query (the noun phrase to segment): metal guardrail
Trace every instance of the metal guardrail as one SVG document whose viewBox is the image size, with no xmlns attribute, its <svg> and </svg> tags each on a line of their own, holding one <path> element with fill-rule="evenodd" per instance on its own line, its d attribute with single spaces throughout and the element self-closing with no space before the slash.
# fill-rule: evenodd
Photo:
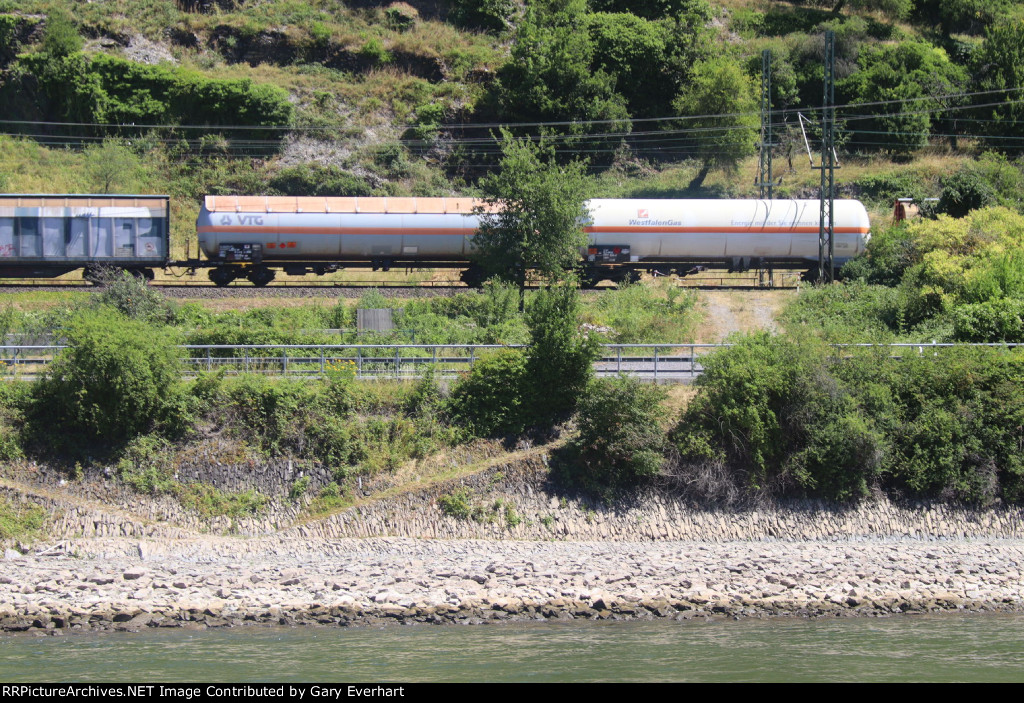
<svg viewBox="0 0 1024 703">
<path fill-rule="evenodd" d="M 359 344 L 316 345 L 261 344 L 257 345 L 179 345 L 187 372 L 193 374 L 223 369 L 229 373 L 261 373 L 279 376 L 313 377 L 328 374 L 340 364 L 352 363 L 355 378 L 420 378 L 428 367 L 441 377 L 451 377 L 470 368 L 481 355 L 503 348 L 522 348 L 526 345 L 450 344 L 369 345 Z M 734 344 L 677 343 L 639 344 L 603 344 L 601 355 L 593 366 L 598 376 L 631 375 L 655 382 L 692 379 L 704 371 L 698 359 L 705 353 Z M 0 345 L 0 367 L 9 375 L 30 377 L 40 374 L 66 345 Z M 888 348 L 895 357 L 904 349 L 922 357 L 943 348 L 964 347 L 989 347 L 1013 349 L 1024 345 L 1015 343 L 933 343 L 853 343 L 832 345 L 840 355 L 844 349 L 863 348 Z"/>
</svg>

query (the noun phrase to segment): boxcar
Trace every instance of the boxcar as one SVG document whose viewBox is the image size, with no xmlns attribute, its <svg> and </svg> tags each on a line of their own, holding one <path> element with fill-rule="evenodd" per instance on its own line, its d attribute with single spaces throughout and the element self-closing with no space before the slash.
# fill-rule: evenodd
<svg viewBox="0 0 1024 703">
<path fill-rule="evenodd" d="M 169 253 L 169 197 L 161 195 L 102 195 L 0 194 L 0 277 L 13 278 L 54 277 L 79 269 L 92 269 L 103 266 L 125 269 L 152 278 L 153 269 L 167 266 Z"/>
</svg>

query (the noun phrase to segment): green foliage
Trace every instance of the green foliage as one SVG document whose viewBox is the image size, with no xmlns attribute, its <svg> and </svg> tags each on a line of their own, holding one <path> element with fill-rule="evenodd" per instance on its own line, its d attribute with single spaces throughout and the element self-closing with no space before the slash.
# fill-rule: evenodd
<svg viewBox="0 0 1024 703">
<path fill-rule="evenodd" d="M 344 506 L 349 498 L 337 482 L 331 482 L 324 486 L 307 508 L 306 513 L 312 516 L 319 516 L 326 515 Z"/>
<path fill-rule="evenodd" d="M 1018 253 L 1024 241 L 1024 216 L 1007 208 L 993 207 L 972 210 L 959 220 L 943 214 L 934 219 L 921 218 L 877 233 L 869 245 L 867 258 L 857 261 L 850 271 L 861 280 L 854 284 L 806 292 L 786 315 L 789 321 L 824 330 L 826 337 L 836 341 L 883 339 L 887 333 L 918 339 L 950 339 L 999 342 L 1016 337 L 1012 303 L 1007 301 L 1024 299 L 1024 258 Z M 890 288 L 866 287 L 864 283 L 878 282 Z M 961 312 L 963 306 L 973 306 Z"/>
<path fill-rule="evenodd" d="M 174 493 L 178 485 L 174 475 L 174 468 L 169 459 L 171 444 L 165 439 L 156 435 L 151 434 L 137 437 L 127 443 L 117 464 L 117 473 L 119 478 L 138 492 L 148 494 Z"/>
<path fill-rule="evenodd" d="M 1015 90 L 1024 84 L 1024 20 L 1018 19 L 995 24 L 987 31 L 985 40 L 979 49 L 971 55 L 975 80 L 973 91 L 992 91 Z M 1019 100 L 993 98 L 983 93 L 974 98 L 976 102 L 984 105 L 971 112 L 979 118 L 974 127 L 980 135 L 1018 137 L 1020 132 L 1020 124 L 1024 119 L 1024 107 Z"/>
<path fill-rule="evenodd" d="M 0 95 L 7 103 L 11 112 L 27 119 L 132 125 L 163 124 L 178 122 L 226 127 L 233 125 L 269 126 L 288 125 L 292 115 L 292 107 L 285 90 L 274 86 L 253 83 L 250 79 L 211 79 L 183 69 L 137 63 L 106 54 L 52 56 L 42 53 L 20 56 L 10 79 L 0 89 Z M 280 132 L 245 130 L 246 139 L 277 138 Z"/>
<path fill-rule="evenodd" d="M 599 344 L 596 339 L 584 335 L 580 329 L 580 302 L 578 290 L 571 282 L 541 289 L 526 312 L 531 341 L 527 356 L 524 400 L 531 423 L 546 426 L 572 413 L 593 376 L 592 365 L 599 353 Z"/>
<path fill-rule="evenodd" d="M 868 174 L 860 177 L 851 184 L 859 191 L 859 197 L 882 206 L 891 206 L 897 198 L 912 198 L 916 200 L 921 200 L 931 194 L 926 189 L 926 185 L 920 174 L 912 171 L 889 171 Z"/>
<path fill-rule="evenodd" d="M 576 161 L 561 167 L 549 159 L 545 164 L 542 149 L 527 139 L 517 139 L 503 131 L 502 158 L 499 171 L 485 177 L 481 183 L 487 208 L 479 208 L 480 224 L 472 241 L 475 257 L 486 271 L 504 280 L 524 284 L 527 270 L 532 269 L 549 278 L 558 279 L 578 262 L 580 249 L 587 241 L 582 227 L 589 217 L 584 202 L 587 183 L 583 163 Z"/>
<path fill-rule="evenodd" d="M 526 384 L 527 360 L 523 352 L 513 349 L 505 349 L 478 359 L 469 374 L 462 378 L 453 388 L 449 399 L 448 412 L 454 421 L 463 424 L 478 436 L 519 435 L 527 425 L 524 390 Z"/>
<path fill-rule="evenodd" d="M 18 17 L 8 14 L 0 14 L 0 67 L 6 66 L 16 56 L 19 45 L 17 34 L 18 24 Z"/>
<path fill-rule="evenodd" d="M 683 291 L 669 279 L 663 284 L 638 283 L 634 284 L 620 284 L 616 290 L 604 291 L 583 311 L 583 318 L 596 327 L 609 329 L 601 335 L 612 343 L 630 343 L 684 341 L 690 339 L 695 323 L 697 297 Z"/>
<path fill-rule="evenodd" d="M 179 484 L 175 492 L 178 500 L 185 507 L 195 511 L 204 518 L 223 516 L 238 518 L 256 514 L 263 510 L 267 503 L 266 497 L 254 490 L 233 493 L 222 491 L 209 484 L 195 482 Z"/>
<path fill-rule="evenodd" d="M 471 496 L 468 488 L 462 488 L 450 494 L 441 495 L 438 499 L 438 505 L 443 514 L 459 520 L 469 520 L 472 514 Z"/>
<path fill-rule="evenodd" d="M 597 13 L 589 16 L 589 30 L 594 43 L 593 63 L 596 68 L 615 77 L 615 90 L 627 100 L 631 116 L 646 117 L 664 115 L 674 96 L 675 82 L 666 75 L 665 65 L 672 37 L 669 23 L 646 20 L 629 13 Z"/>
<path fill-rule="evenodd" d="M 449 19 L 456 25 L 471 29 L 477 29 L 494 34 L 501 34 L 510 28 L 517 9 L 515 0 L 449 0 Z"/>
<path fill-rule="evenodd" d="M 65 333 L 68 346 L 52 363 L 45 378 L 37 384 L 39 418 L 49 430 L 80 433 L 86 438 L 115 442 L 126 440 L 153 427 L 164 416 L 180 376 L 180 359 L 170 337 L 165 331 L 142 322 L 130 319 L 107 307 L 78 313 Z"/>
<path fill-rule="evenodd" d="M 560 130 L 569 135 L 629 131 L 629 117 L 623 97 L 615 91 L 615 77 L 594 67 L 594 44 L 589 34 L 586 0 L 540 0 L 527 4 L 524 18 L 518 27 L 509 62 L 501 68 L 492 94 L 502 121 L 510 123 L 547 121 L 572 122 Z M 590 124 L 594 120 L 612 120 L 613 124 Z"/>
<path fill-rule="evenodd" d="M 630 489 L 648 482 L 659 474 L 664 460 L 664 434 L 660 426 L 664 414 L 660 406 L 665 394 L 659 386 L 642 383 L 634 378 L 621 377 L 614 379 L 593 379 L 578 404 L 578 435 L 572 440 L 570 448 L 575 460 L 565 471 L 571 479 L 589 489 L 609 493 L 622 489 Z"/>
<path fill-rule="evenodd" d="M 946 38 L 953 34 L 982 34 L 985 28 L 992 26 L 994 20 L 1009 9 L 1011 4 L 1010 0 L 916 0 L 911 15 L 912 19 L 930 25 L 938 25 Z"/>
<path fill-rule="evenodd" d="M 934 496 L 989 504 L 998 497 L 1019 501 L 1024 495 L 1022 488 L 1023 464 L 1019 449 L 1024 423 L 1024 397 L 1021 393 L 1022 369 L 1019 356 L 999 350 L 953 349 L 943 353 L 941 359 L 920 355 L 897 363 L 873 361 L 859 366 L 860 379 L 882 380 L 891 390 L 892 403 L 878 415 L 888 414 L 890 418 L 886 425 L 892 446 L 883 463 L 891 487 L 915 496 Z"/>
<path fill-rule="evenodd" d="M 827 364 L 826 347 L 815 340 L 772 337 L 763 333 L 736 340 L 736 344 L 703 360 L 705 371 L 698 381 L 699 392 L 672 434 L 685 464 L 707 470 L 707 465 L 724 464 L 728 472 L 722 479 L 724 486 L 705 487 L 709 498 L 731 493 L 737 488 L 756 495 L 773 496 L 800 494 L 843 500 L 864 497 L 877 473 L 882 437 L 859 412 L 855 398 L 837 380 Z M 685 469 L 679 472 L 686 482 L 694 480 Z"/>
<path fill-rule="evenodd" d="M 997 205 L 1009 207 L 1024 213 L 1024 171 L 1020 162 L 1012 163 L 1005 156 L 998 154 L 984 154 L 977 160 L 969 163 L 940 180 L 942 189 L 937 211 L 955 217 L 965 217 L 970 211 Z"/>
<path fill-rule="evenodd" d="M 406 32 L 413 29 L 418 19 L 418 11 L 413 7 L 405 3 L 394 3 L 385 10 L 385 22 L 388 27 L 399 32 Z"/>
<path fill-rule="evenodd" d="M 336 197 L 369 196 L 374 194 L 374 189 L 362 178 L 331 165 L 324 166 L 317 164 L 304 164 L 282 169 L 269 178 L 269 186 L 278 194 L 292 196 L 332 196 Z"/>
<path fill-rule="evenodd" d="M 52 58 L 60 58 L 76 53 L 82 49 L 83 42 L 76 29 L 69 14 L 62 8 L 58 6 L 51 10 L 48 14 L 42 40 L 42 47 L 43 53 Z"/>
<path fill-rule="evenodd" d="M 902 42 L 898 44 L 865 49 L 858 58 L 859 69 L 837 85 L 838 92 L 845 96 L 845 102 L 875 104 L 870 111 L 875 117 L 858 123 L 857 130 L 852 133 L 851 146 L 870 151 L 881 149 L 896 155 L 905 155 L 925 145 L 932 128 L 931 112 L 949 106 L 933 96 L 943 96 L 960 92 L 967 80 L 966 70 L 952 62 L 943 50 L 921 42 Z M 911 101 L 915 109 L 906 111 L 903 101 Z"/>
<path fill-rule="evenodd" d="M 826 340 L 836 342 L 863 341 L 887 341 L 910 332 L 910 302 L 907 290 L 881 285 L 874 285 L 861 281 L 850 281 L 840 285 L 826 286 L 803 290 L 800 296 L 783 312 L 783 319 L 789 329 L 795 331 L 800 328 L 816 330 Z"/>
<path fill-rule="evenodd" d="M 24 457 L 24 450 L 22 446 L 22 434 L 25 413 L 31 406 L 31 387 L 27 384 L 16 381 L 0 383 L 0 461 L 10 461 Z"/>
<path fill-rule="evenodd" d="M 107 138 L 98 144 L 91 144 L 84 151 L 86 172 L 90 183 L 90 191 L 95 193 L 130 192 L 137 190 L 134 186 L 143 167 L 141 158 L 131 150 L 124 140 Z"/>
<path fill-rule="evenodd" d="M 591 0 L 590 5 L 595 12 L 622 13 L 630 13 L 649 20 L 655 20 L 663 18 L 678 18 L 688 16 L 694 16 L 704 23 L 710 22 L 713 17 L 713 10 L 706 0 Z"/>
<path fill-rule="evenodd" d="M 42 528 L 46 520 L 46 512 L 42 507 L 29 503 L 13 503 L 5 498 L 0 496 L 0 543 L 9 543 L 13 541 L 28 541 L 34 538 Z"/>
<path fill-rule="evenodd" d="M 787 339 L 756 335 L 707 359 L 698 394 L 671 435 L 683 459 L 669 472 L 679 486 L 702 498 L 808 495 L 838 500 L 858 499 L 875 486 L 896 496 L 929 497 L 985 504 L 1000 499 L 1016 501 L 1024 497 L 1024 463 L 1018 449 L 1024 434 L 1024 368 L 1019 354 L 1002 349 L 936 349 L 892 359 L 888 349 L 845 350 L 840 358 L 829 354 L 824 346 L 809 339 Z"/>
<path fill-rule="evenodd" d="M 741 159 L 753 153 L 758 133 L 757 103 L 754 97 L 753 83 L 734 60 L 726 55 L 703 61 L 694 66 L 692 75 L 674 101 L 673 106 L 677 114 L 690 118 L 681 123 L 685 129 L 698 131 L 700 136 L 694 139 L 694 152 L 701 163 L 700 169 L 688 186 L 691 191 L 700 187 L 712 167 L 734 170 Z"/>
<path fill-rule="evenodd" d="M 122 270 L 110 268 L 97 270 L 94 276 L 94 282 L 102 288 L 99 295 L 95 297 L 94 305 L 111 307 L 128 318 L 154 324 L 172 322 L 175 315 L 175 308 L 160 291 L 147 285 L 144 279 Z"/>
<path fill-rule="evenodd" d="M 308 476 L 303 476 L 295 480 L 289 488 L 288 497 L 292 502 L 298 502 L 305 495 L 309 488 L 310 480 Z"/>
<path fill-rule="evenodd" d="M 953 337 L 956 341 L 967 342 L 993 342 L 1000 341 L 1018 343 L 1024 342 L 1024 299 L 1001 299 L 960 306 L 952 312 L 954 332 Z"/>
</svg>

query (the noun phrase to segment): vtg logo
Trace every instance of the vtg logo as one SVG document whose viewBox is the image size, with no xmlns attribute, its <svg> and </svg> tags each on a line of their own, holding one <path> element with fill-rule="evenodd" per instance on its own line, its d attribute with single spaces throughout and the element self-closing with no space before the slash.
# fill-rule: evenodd
<svg viewBox="0 0 1024 703">
<path fill-rule="evenodd" d="M 643 208 L 637 210 L 637 215 L 638 219 L 647 219 L 650 217 L 649 213 L 649 209 Z"/>
<path fill-rule="evenodd" d="M 263 221 L 262 217 L 258 215 L 238 215 L 238 225 L 262 225 Z M 229 226 L 233 223 L 230 215 L 224 215 L 221 219 L 220 224 L 223 226 Z"/>
</svg>

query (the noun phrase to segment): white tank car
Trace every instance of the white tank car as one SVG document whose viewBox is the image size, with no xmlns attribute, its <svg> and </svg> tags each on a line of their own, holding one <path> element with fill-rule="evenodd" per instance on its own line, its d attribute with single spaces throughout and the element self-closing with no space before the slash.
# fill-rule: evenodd
<svg viewBox="0 0 1024 703">
<path fill-rule="evenodd" d="M 291 273 L 323 272 L 347 265 L 371 265 L 377 268 L 407 265 L 465 266 L 472 256 L 472 237 L 479 219 L 472 211 L 481 202 L 467 198 L 438 198 L 206 196 L 197 224 L 200 249 L 211 260 L 223 264 L 210 272 L 213 280 L 222 284 L 244 274 L 257 283 L 270 281 L 273 266 Z M 613 273 L 674 264 L 722 266 L 740 270 L 759 265 L 810 266 L 818 259 L 819 202 L 815 200 L 761 200 L 595 199 L 587 202 L 592 220 L 585 225 L 590 244 L 581 253 L 593 278 L 614 277 Z M 834 254 L 837 266 L 863 252 L 870 235 L 867 212 L 859 201 L 839 200 L 835 202 Z"/>
</svg>

